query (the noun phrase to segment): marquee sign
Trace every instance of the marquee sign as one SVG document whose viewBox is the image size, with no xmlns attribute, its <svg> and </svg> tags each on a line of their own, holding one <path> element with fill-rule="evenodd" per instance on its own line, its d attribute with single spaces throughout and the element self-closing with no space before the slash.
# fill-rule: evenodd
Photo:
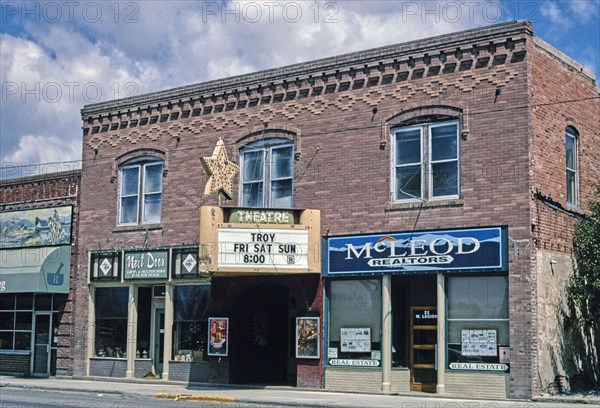
<svg viewBox="0 0 600 408">
<path fill-rule="evenodd" d="M 200 245 L 200 272 L 205 273 L 232 274 L 274 274 L 297 273 L 321 273 L 321 257 L 320 214 L 319 210 L 287 210 L 244 208 L 226 208 L 207 206 L 201 208 Z"/>
<path fill-rule="evenodd" d="M 382 273 L 407 273 L 443 271 L 507 271 L 507 235 L 505 227 L 446 230 L 355 236 L 335 237 L 328 240 L 329 269 L 323 274 L 330 276 L 349 274 Z"/>
</svg>

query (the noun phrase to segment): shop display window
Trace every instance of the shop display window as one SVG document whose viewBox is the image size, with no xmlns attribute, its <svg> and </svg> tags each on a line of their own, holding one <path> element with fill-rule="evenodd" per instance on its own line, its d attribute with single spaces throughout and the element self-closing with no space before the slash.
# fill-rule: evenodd
<svg viewBox="0 0 600 408">
<path fill-rule="evenodd" d="M 95 356 L 102 357 L 125 358 L 126 354 L 128 306 L 128 295 L 129 289 L 126 287 L 118 287 L 114 288 L 97 288 L 95 298 L 95 308 L 96 312 L 95 321 Z"/>
<path fill-rule="evenodd" d="M 175 286 L 174 291 L 174 312 L 173 359 L 180 361 L 207 361 L 208 315 L 208 308 L 210 293 L 210 285 L 191 285 L 189 286 Z"/>
<path fill-rule="evenodd" d="M 33 315 L 33 294 L 0 294 L 0 350 L 31 350 L 32 323 Z"/>
<path fill-rule="evenodd" d="M 150 354 L 151 319 L 152 301 L 152 287 L 138 287 L 138 292 L 137 305 L 138 309 L 137 332 L 137 340 L 136 357 L 141 358 L 147 358 Z"/>
<path fill-rule="evenodd" d="M 509 329 L 508 298 L 508 278 L 504 276 L 493 276 L 491 277 L 452 277 L 448 279 L 448 363 L 508 363 Z"/>
<path fill-rule="evenodd" d="M 370 280 L 347 280 L 331 281 L 329 291 L 329 342 L 328 357 L 335 359 L 366 360 L 381 360 L 381 280 L 372 279 Z"/>
</svg>

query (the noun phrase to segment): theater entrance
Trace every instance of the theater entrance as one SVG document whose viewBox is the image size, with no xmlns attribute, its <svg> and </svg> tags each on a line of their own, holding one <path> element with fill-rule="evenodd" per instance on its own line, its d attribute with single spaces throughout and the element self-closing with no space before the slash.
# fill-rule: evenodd
<svg viewBox="0 0 600 408">
<path fill-rule="evenodd" d="M 293 334 L 292 323 L 295 319 L 295 306 L 290 299 L 288 287 L 274 283 L 265 283 L 251 286 L 240 293 L 231 320 L 231 346 L 230 350 L 231 372 L 231 379 L 233 383 L 254 384 L 282 384 L 295 385 L 296 379 L 296 371 L 295 360 L 290 352 L 293 342 L 291 338 Z"/>
</svg>

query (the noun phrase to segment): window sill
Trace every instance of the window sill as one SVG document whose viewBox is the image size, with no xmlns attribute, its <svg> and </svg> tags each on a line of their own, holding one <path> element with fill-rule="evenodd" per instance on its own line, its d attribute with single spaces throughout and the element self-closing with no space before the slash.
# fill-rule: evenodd
<svg viewBox="0 0 600 408">
<path fill-rule="evenodd" d="M 138 224 L 140 225 L 136 225 L 116 226 L 115 229 L 111 232 L 116 233 L 123 232 L 140 231 L 144 231 L 147 229 L 148 231 L 157 230 L 161 230 L 163 225 L 159 224 Z"/>
<path fill-rule="evenodd" d="M 386 206 L 385 210 L 386 212 L 401 211 L 406 211 L 410 210 L 421 209 L 447 207 L 462 207 L 464 204 L 464 200 L 460 198 L 453 199 L 446 199 L 423 201 L 413 201 L 402 203 L 391 203 Z"/>
</svg>

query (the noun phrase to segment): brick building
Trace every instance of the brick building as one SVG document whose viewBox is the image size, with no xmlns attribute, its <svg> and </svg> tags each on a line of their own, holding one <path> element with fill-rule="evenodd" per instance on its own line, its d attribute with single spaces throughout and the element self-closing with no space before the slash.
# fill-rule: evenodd
<svg viewBox="0 0 600 408">
<path fill-rule="evenodd" d="M 164 379 L 222 383 L 283 383 L 336 390 L 399 392 L 412 389 L 448 395 L 527 398 L 551 386 L 557 377 L 583 373 L 598 381 L 598 362 L 593 357 L 593 344 L 563 324 L 568 311 L 565 290 L 572 269 L 571 233 L 575 220 L 585 214 L 600 162 L 598 89 L 592 74 L 536 36 L 528 22 L 518 21 L 345 55 L 83 107 L 83 169 L 98 176 L 82 183 L 77 294 L 89 304 L 76 310 L 75 325 L 89 329 L 76 334 L 75 375 L 123 377 L 159 376 Z M 230 194 L 209 194 L 215 187 Z M 577 341 L 587 347 L 570 348 Z"/>
<path fill-rule="evenodd" d="M 73 311 L 75 307 L 74 285 L 77 268 L 76 255 L 78 220 L 78 202 L 81 173 L 77 170 L 26 177 L 0 182 L 0 365 L 0 373 L 27 376 L 73 375 Z"/>
</svg>

